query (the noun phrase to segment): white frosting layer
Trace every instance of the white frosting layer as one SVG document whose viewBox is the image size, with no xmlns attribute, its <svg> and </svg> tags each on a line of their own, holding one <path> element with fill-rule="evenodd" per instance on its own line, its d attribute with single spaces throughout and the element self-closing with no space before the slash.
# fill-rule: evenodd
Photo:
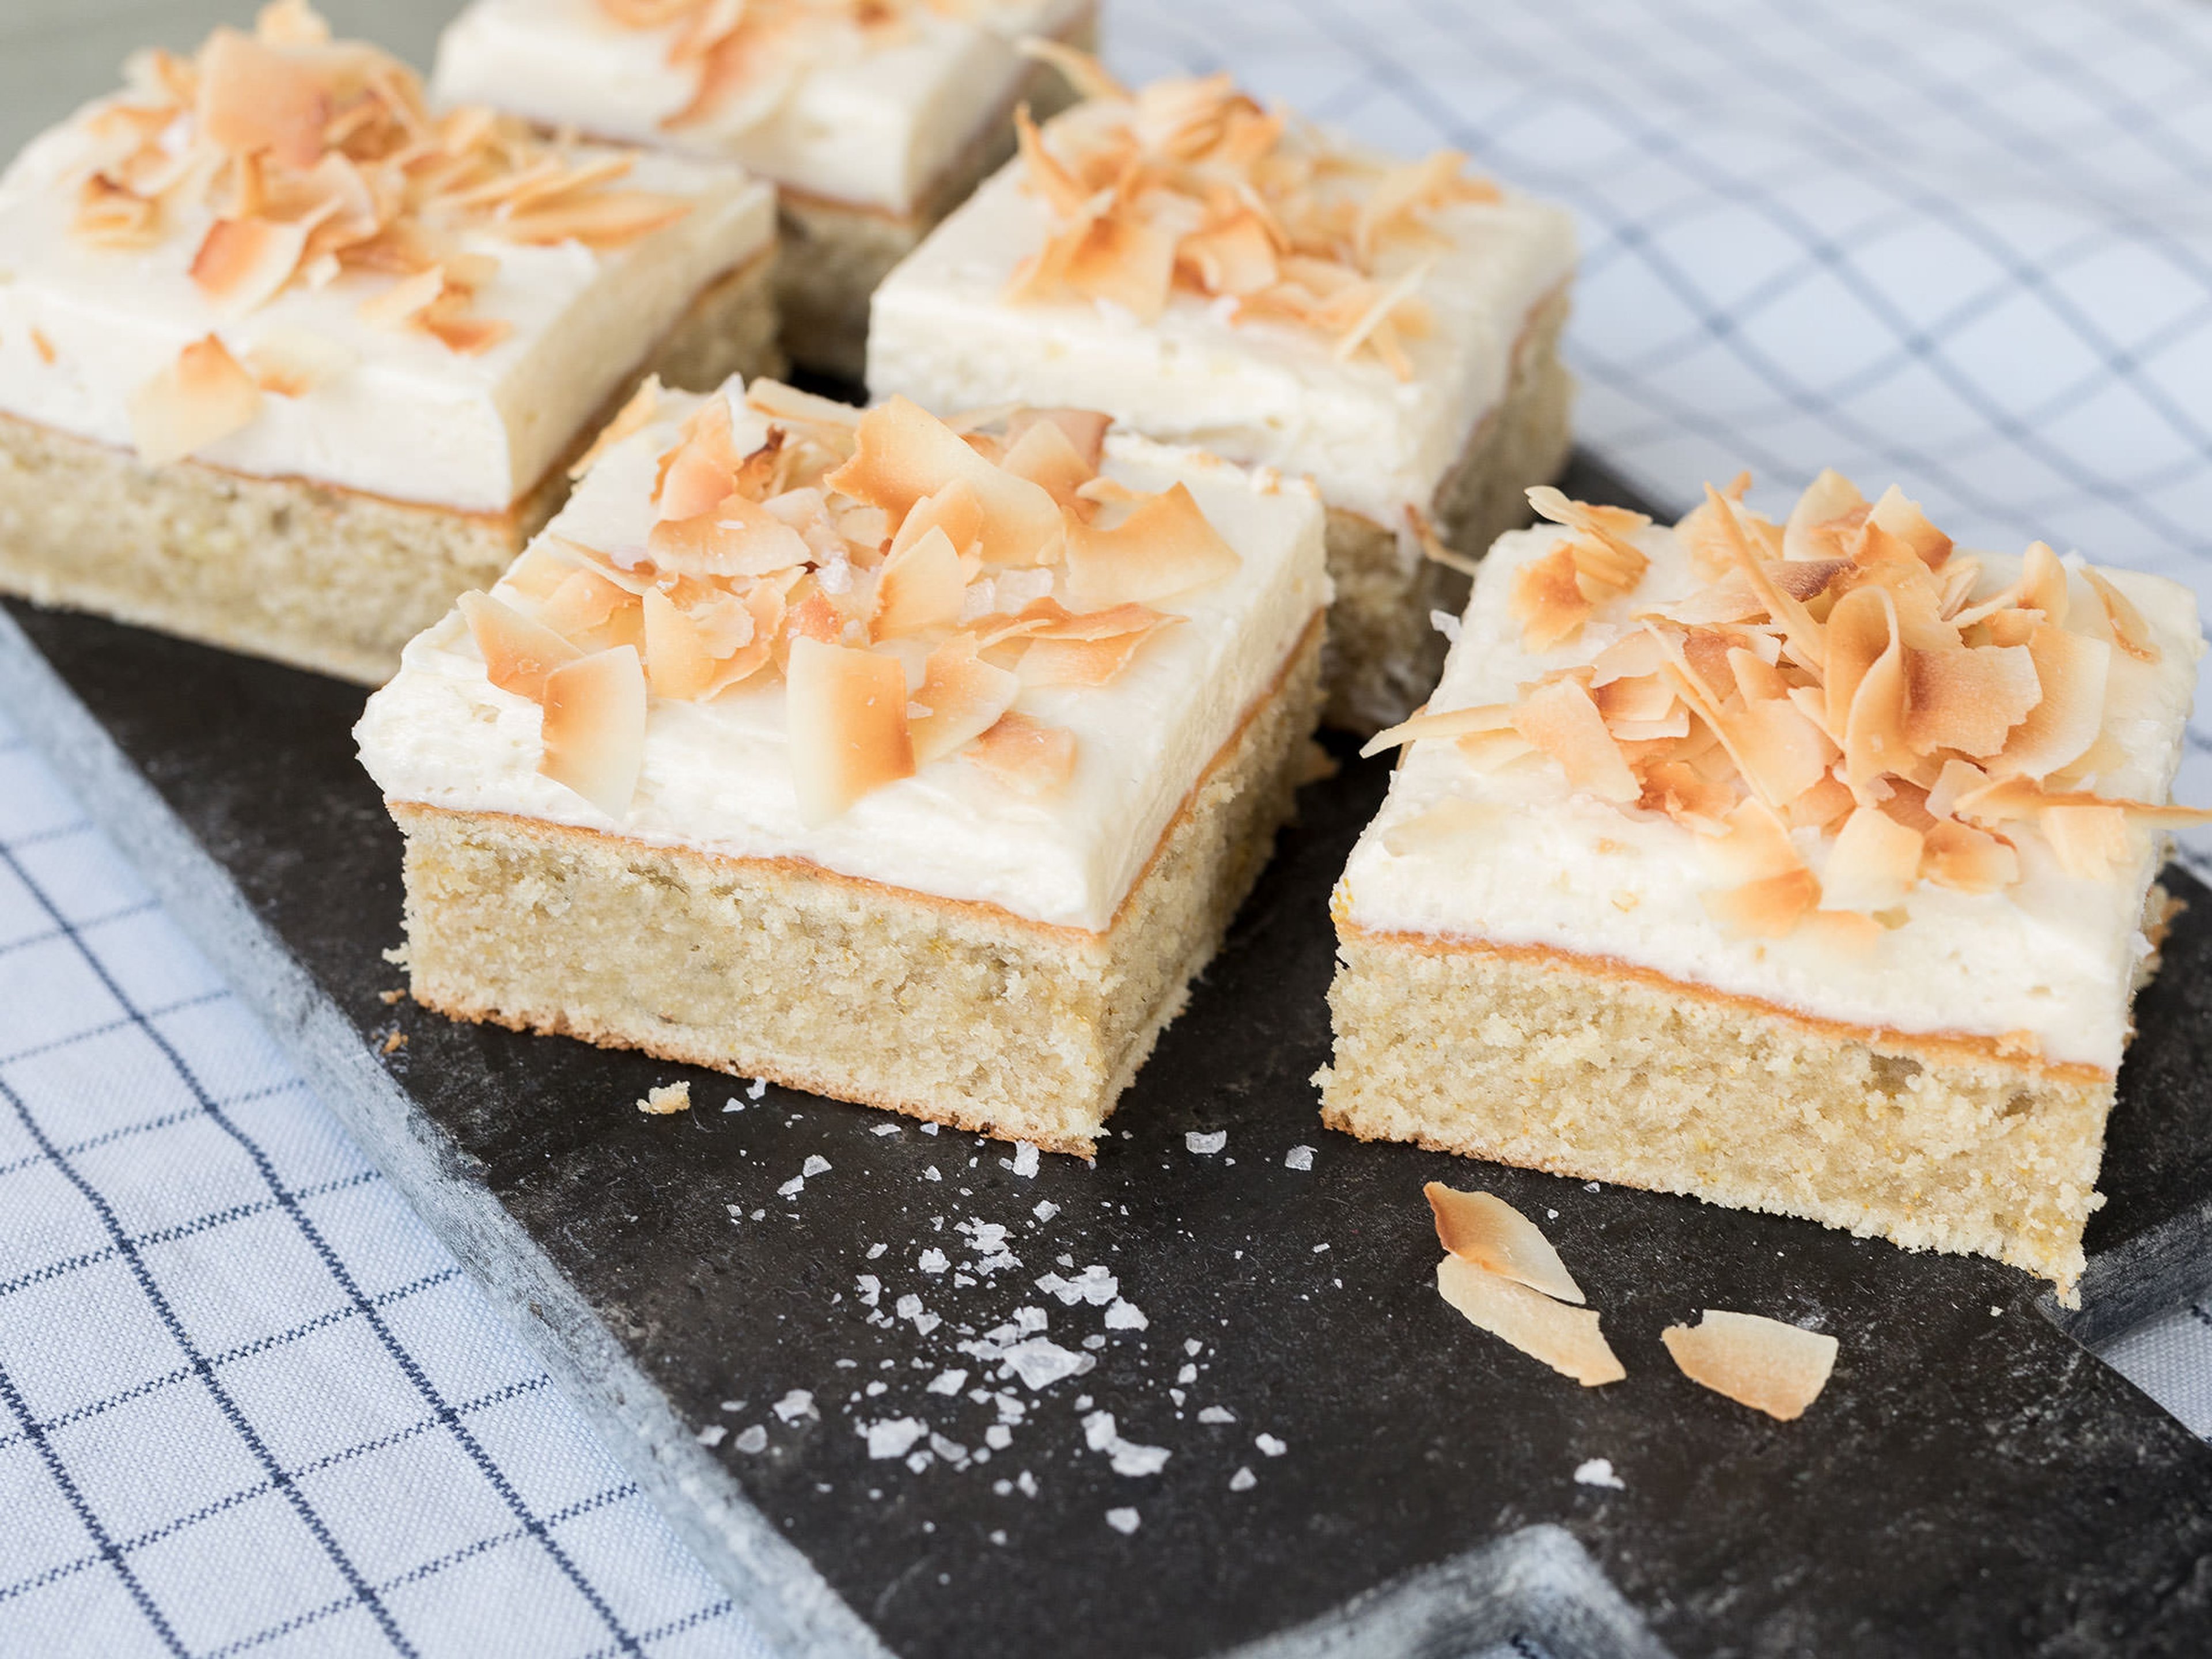
<svg viewBox="0 0 2212 1659">
<path fill-rule="evenodd" d="M 799 858 L 830 870 L 936 896 L 988 902 L 1038 922 L 1104 930 L 1200 775 L 1272 684 L 1328 593 L 1322 558 L 1322 513 L 1313 493 L 1201 457 L 1116 435 L 1109 440 L 1104 472 L 1144 491 L 1183 481 L 1243 562 L 1236 575 L 1158 605 L 1187 618 L 1149 641 L 1127 670 L 1104 688 L 1024 690 L 1016 708 L 1076 734 L 1076 775 L 1058 797 L 1033 801 L 1001 785 L 956 753 L 871 794 L 826 824 L 809 829 L 799 819 L 787 757 L 783 682 L 735 689 L 703 705 L 653 700 L 637 795 L 618 822 L 539 773 L 541 715 L 537 703 L 491 686 L 471 635 L 457 613 L 410 643 L 400 675 L 372 698 L 356 733 L 364 763 L 388 798 L 459 811 L 507 813 L 729 856 Z M 605 549 L 642 544 L 657 457 L 675 441 L 677 420 L 692 400 L 667 399 L 659 422 L 608 453 L 547 531 Z M 739 447 L 758 441 L 764 423 L 738 404 Z"/>
<path fill-rule="evenodd" d="M 1028 70 L 1012 44 L 1027 33 L 1060 33 L 1087 9 L 1086 0 L 977 0 L 969 16 L 945 16 L 921 4 L 904 25 L 873 40 L 845 25 L 832 26 L 772 103 L 736 94 L 704 118 L 672 128 L 662 125 L 691 104 L 698 82 L 697 66 L 667 61 L 677 26 L 643 31 L 617 26 L 593 0 L 477 0 L 443 33 L 438 52 L 434 88 L 442 101 L 488 103 L 550 126 L 570 126 L 591 135 L 735 160 L 779 185 L 833 200 L 902 215 L 913 210 L 987 121 L 1004 118 L 1006 106 Z"/>
<path fill-rule="evenodd" d="M 1558 767 L 1536 757 L 1489 774 L 1474 769 L 1449 738 L 1413 742 L 1381 811 L 1357 845 L 1338 896 L 1339 910 L 1360 928 L 1540 946 L 1620 961 L 1685 982 L 1773 1003 L 1820 1018 L 1903 1033 L 2034 1034 L 2046 1059 L 2116 1070 L 2127 1037 L 2133 975 L 2148 947 L 2140 932 L 2144 896 L 2162 858 L 2163 836 L 2131 825 L 2131 856 L 2109 882 L 2065 875 L 2039 834 L 2016 824 L 2022 882 L 2005 890 L 1976 896 L 1922 883 L 1908 895 L 1905 920 L 1861 960 L 1822 946 L 1806 927 L 1778 940 L 1730 936 L 1706 914 L 1700 891 L 1729 884 L 1689 831 L 1659 814 L 1629 811 L 1569 791 Z M 1601 606 L 1583 640 L 1557 653 L 1524 653 L 1509 605 L 1514 570 L 1552 546 L 1557 532 L 1528 531 L 1502 538 L 1484 563 L 1431 708 L 1440 710 L 1513 701 L 1517 687 L 1556 667 L 1585 661 L 1634 609 L 1680 596 L 1697 585 L 1672 532 L 1656 528 L 1636 538 L 1654 562 L 1638 590 Z M 2164 802 L 2178 765 L 2201 645 L 2191 592 L 2160 577 L 2106 570 L 2148 620 L 2162 655 L 2154 665 L 2112 652 L 2106 725 L 2124 747 L 2126 763 L 2083 784 L 2110 798 Z M 1472 832 L 1433 839 L 1402 831 L 1441 802 L 1481 802 Z M 2075 576 L 2068 627 L 2108 639 L 2100 608 L 2087 582 Z M 1994 592 L 2017 574 L 2018 560 L 1978 554 L 1985 568 L 1978 592 Z M 1816 831 L 1795 834 L 1817 876 L 1826 855 Z"/>
<path fill-rule="evenodd" d="M 342 348 L 353 365 L 298 398 L 265 397 L 252 424 L 198 453 L 194 458 L 247 475 L 300 477 L 395 499 L 475 512 L 502 512 L 546 473 L 708 283 L 766 249 L 775 232 L 773 191 L 732 167 L 642 155 L 624 185 L 693 198 L 696 207 L 672 224 L 622 248 L 599 254 L 575 243 L 532 248 L 471 234 L 463 247 L 497 258 L 499 272 L 474 298 L 472 313 L 513 323 L 508 337 L 479 356 L 461 356 L 429 336 L 365 322 L 357 308 L 396 280 L 383 275 L 342 275 L 319 290 L 296 284 L 240 319 L 222 316 L 189 278 L 189 265 L 212 216 L 204 207 L 179 214 L 161 243 L 143 252 L 95 249 L 70 234 L 76 180 L 92 149 L 82 123 L 97 104 L 31 143 L 0 182 L 0 411 L 119 447 L 131 447 L 129 399 L 187 344 L 215 331 L 240 358 L 270 335 L 304 331 Z"/>
<path fill-rule="evenodd" d="M 1095 409 L 1163 441 L 1195 445 L 1237 461 L 1312 476 L 1328 503 L 1397 529 L 1407 506 L 1425 509 L 1475 425 L 1500 402 L 1510 374 L 1513 349 L 1534 307 L 1569 279 L 1577 259 L 1572 219 L 1560 208 L 1511 192 L 1498 204 L 1456 204 L 1430 216 L 1446 243 L 1386 248 L 1377 274 L 1392 280 L 1427 258 L 1437 262 L 1419 291 L 1434 315 L 1431 331 L 1405 343 L 1415 373 L 1403 383 L 1370 353 L 1340 362 L 1328 337 L 1285 320 L 1229 321 L 1227 307 L 1178 291 L 1156 322 L 1080 299 L 1012 305 L 1002 297 L 1016 267 L 1039 249 L 1052 228 L 1047 204 L 1024 187 L 1018 159 L 985 184 L 886 279 L 872 301 L 866 381 L 877 397 L 902 393 L 933 410 L 978 407 L 1005 399 Z M 1054 140 L 1115 116 L 1114 106 L 1090 104 L 1050 124 Z"/>
</svg>

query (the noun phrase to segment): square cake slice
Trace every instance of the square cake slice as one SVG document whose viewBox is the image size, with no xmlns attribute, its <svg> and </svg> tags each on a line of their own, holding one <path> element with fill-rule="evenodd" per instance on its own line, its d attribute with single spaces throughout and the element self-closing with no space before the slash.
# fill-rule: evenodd
<svg viewBox="0 0 2212 1659">
<path fill-rule="evenodd" d="M 448 1015 L 629 1047 L 1064 1152 L 1085 1154 L 1265 862 L 1310 755 L 1327 588 L 1322 507 L 1309 486 L 1107 430 L 1103 416 L 1006 410 L 951 426 L 900 399 L 862 412 L 767 382 L 698 398 L 641 396 L 566 507 L 506 576 L 409 646 L 401 674 L 373 698 L 356 735 L 405 836 L 406 956 L 416 1000 Z"/>
<path fill-rule="evenodd" d="M 938 228 L 878 291 L 869 350 L 868 386 L 938 409 L 975 407 L 998 398 L 1095 408 L 1149 435 L 1314 478 L 1329 510 L 1329 557 L 1337 597 L 1331 614 L 1328 720 L 1364 732 L 1401 719 L 1433 684 L 1443 653 L 1429 614 L 1459 608 L 1468 562 L 1528 515 L 1522 491 L 1555 475 L 1568 451 L 1571 385 L 1556 355 L 1576 257 L 1572 221 L 1563 210 L 1468 176 L 1452 151 L 1405 162 L 1256 105 L 1222 75 L 1123 91 L 1092 66 L 1065 56 L 1094 96 L 1039 130 L 1023 124 L 1021 155 Z"/>
<path fill-rule="evenodd" d="M 1425 712 L 1376 743 L 1410 745 L 1333 899 L 1340 942 L 1334 1062 L 1321 1073 L 1325 1121 L 1346 1132 L 1808 1218 L 1913 1248 L 1997 1256 L 2074 1292 L 2135 991 L 2151 972 L 2167 908 L 2155 884 L 2171 828 L 2207 816 L 2169 805 L 2202 647 L 2192 595 L 2172 582 L 2030 548 L 2023 556 L 1960 552 L 1895 489 L 1872 504 L 1832 472 L 1815 482 L 1780 527 L 1717 492 L 1677 527 L 1534 491 L 1549 526 L 1504 537 L 1483 564 L 1439 689 Z"/>
<path fill-rule="evenodd" d="M 1095 0 L 474 0 L 443 34 L 434 82 L 442 99 L 490 103 L 552 128 L 740 162 L 779 188 L 785 248 L 779 295 L 787 352 L 805 368 L 856 381 L 864 372 L 869 298 L 887 270 L 1013 151 L 1012 111 L 1024 100 L 1056 110 L 1070 97 L 1060 73 L 1017 50 L 1027 35 L 1085 44 L 1095 38 Z"/>
<path fill-rule="evenodd" d="M 495 580 L 566 492 L 566 468 L 648 369 L 702 386 L 774 361 L 773 194 L 734 167 L 538 140 L 520 121 L 465 107 L 433 117 L 410 70 L 372 46 L 335 41 L 304 5 L 268 8 L 254 35 L 219 29 L 191 58 L 152 51 L 133 59 L 125 91 L 95 101 L 30 143 L 0 182 L 0 589 L 373 684 L 396 670 L 401 647 L 467 589 Z"/>
</svg>

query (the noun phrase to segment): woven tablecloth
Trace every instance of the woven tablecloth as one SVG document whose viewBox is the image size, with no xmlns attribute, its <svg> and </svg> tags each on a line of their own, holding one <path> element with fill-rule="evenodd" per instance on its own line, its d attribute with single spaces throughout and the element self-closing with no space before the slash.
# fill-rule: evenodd
<svg viewBox="0 0 2212 1659">
<path fill-rule="evenodd" d="M 1126 76 L 1231 67 L 1255 90 L 1407 152 L 1448 145 L 1578 211 L 1585 250 L 1571 343 L 1584 445 L 1659 503 L 1678 507 L 1748 465 L 1771 508 L 1824 465 L 1876 489 L 1899 481 L 1960 541 L 2015 549 L 2031 538 L 2212 586 L 2212 12 L 2178 0 L 1109 0 L 1109 58 Z M 758 1640 L 465 1279 L 27 746 L 0 715 L 0 1654 L 754 1654 Z M 206 7 L 15 0 L 0 22 L 0 137 L 8 147 L 111 81 L 112 61 L 143 40 L 188 46 L 217 15 Z M 2212 1310 L 2194 1306 L 2120 1339 L 2106 1355 L 2200 1434 L 2212 1432 Z M 332 15 L 422 58 L 441 17 L 435 4 L 331 5 Z M 2212 801 L 2212 727 L 2199 722 L 2184 771 L 2183 798 Z"/>
</svg>

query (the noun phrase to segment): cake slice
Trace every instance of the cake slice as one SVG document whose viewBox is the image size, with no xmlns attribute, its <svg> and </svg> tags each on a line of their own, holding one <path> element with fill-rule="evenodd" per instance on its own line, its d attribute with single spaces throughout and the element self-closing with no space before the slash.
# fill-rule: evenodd
<svg viewBox="0 0 2212 1659">
<path fill-rule="evenodd" d="M 1016 42 L 1030 35 L 1088 43 L 1096 33 L 1094 0 L 474 0 L 443 34 L 434 82 L 442 99 L 489 102 L 550 127 L 740 162 L 779 188 L 786 252 L 779 290 L 786 348 L 794 362 L 823 373 L 857 380 L 863 372 L 869 297 L 887 270 L 1012 151 L 1012 112 L 1023 100 L 1056 109 L 1069 95 L 1059 73 L 1018 52 Z"/>
<path fill-rule="evenodd" d="M 1084 1153 L 1218 943 L 1288 815 L 1316 717 L 1325 578 L 1321 506 L 1307 486 L 1106 430 L 1105 418 L 1067 410 L 1006 412 L 951 427 L 899 399 L 863 413 L 767 382 L 708 397 L 641 397 L 562 512 L 500 582 L 417 639 L 356 730 L 362 757 L 405 834 L 406 954 L 415 998 L 449 1015 L 632 1048 L 1064 1152 Z"/>
<path fill-rule="evenodd" d="M 1023 123 L 1021 153 L 886 279 L 875 301 L 866 379 L 875 395 L 902 394 L 933 409 L 959 409 L 1006 398 L 1102 409 L 1135 430 L 1315 479 L 1329 509 L 1331 722 L 1368 732 L 1403 717 L 1432 685 L 1443 655 L 1429 613 L 1459 608 L 1468 562 L 1527 516 L 1522 489 L 1553 477 L 1568 453 L 1570 383 L 1556 356 L 1575 259 L 1573 225 L 1565 210 L 1468 175 L 1451 151 L 1404 161 L 1333 136 L 1239 94 L 1227 76 L 1160 82 L 1133 94 L 1065 53 L 1094 96 L 1039 130 Z"/>
<path fill-rule="evenodd" d="M 313 13 L 294 3 L 268 8 L 254 35 L 218 29 L 191 58 L 152 51 L 132 59 L 128 89 L 91 104 L 27 146 L 0 183 L 0 589 L 373 684 L 395 670 L 404 641 L 504 568 L 564 495 L 567 466 L 648 369 L 699 385 L 773 362 L 773 196 L 735 168 L 536 139 L 515 120 L 467 107 L 431 117 L 411 71 L 374 46 L 331 41 Z"/>
<path fill-rule="evenodd" d="M 1548 526 L 1504 538 L 1486 561 L 1429 709 L 1376 743 L 1409 746 L 1336 891 L 1335 1057 L 1321 1074 L 1325 1121 L 1343 1131 L 1812 1219 L 1909 1246 L 1996 1256 L 2074 1291 L 2135 990 L 2151 971 L 2167 907 L 2154 883 L 2171 827 L 2207 816 L 2168 805 L 2202 648 L 2192 595 L 2170 580 L 2057 558 L 2039 543 L 2022 556 L 1960 553 L 1895 489 L 1872 504 L 1831 472 L 1777 526 L 1718 492 L 1675 528 L 1537 491 Z"/>
</svg>

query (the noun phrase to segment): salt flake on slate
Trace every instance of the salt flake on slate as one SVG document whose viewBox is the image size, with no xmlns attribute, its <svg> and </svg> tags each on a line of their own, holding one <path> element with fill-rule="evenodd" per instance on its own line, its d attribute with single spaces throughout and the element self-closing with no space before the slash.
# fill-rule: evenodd
<svg viewBox="0 0 2212 1659">
<path fill-rule="evenodd" d="M 1188 1384 L 1193 1382 L 1197 1379 L 1198 1369 L 1195 1364 L 1187 1363 L 1180 1368 L 1176 1376 L 1176 1382 L 1181 1384 Z"/>
<path fill-rule="evenodd" d="M 764 1450 L 768 1444 L 768 1436 L 764 1425 L 754 1425 L 741 1431 L 732 1443 L 737 1450 L 750 1455 L 756 1455 Z"/>
<path fill-rule="evenodd" d="M 908 1417 L 894 1419 L 885 1419 L 858 1425 L 858 1431 L 866 1440 L 871 1459 L 884 1460 L 902 1457 L 928 1432 L 927 1425 L 919 1419 Z"/>
<path fill-rule="evenodd" d="M 747 1091 L 748 1098 L 757 1102 L 763 1097 L 768 1085 L 764 1078 L 753 1080 Z"/>
<path fill-rule="evenodd" d="M 941 1249 L 932 1248 L 923 1251 L 917 1261 L 917 1266 L 923 1273 L 934 1275 L 944 1273 L 949 1267 L 949 1260 Z"/>
<path fill-rule="evenodd" d="M 932 1454 L 927 1450 L 918 1449 L 910 1454 L 905 1460 L 907 1467 L 913 1472 L 918 1474 L 924 1472 L 930 1465 L 933 1461 Z M 930 1529 L 925 1522 L 925 1529 Z"/>
<path fill-rule="evenodd" d="M 1034 1208 L 1032 1212 L 1040 1223 L 1048 1222 L 1060 1212 L 1060 1206 L 1048 1200 L 1040 1201 Z"/>
<path fill-rule="evenodd" d="M 787 1425 L 805 1416 L 818 1416 L 812 1394 L 808 1390 L 793 1389 L 772 1407 L 776 1416 Z"/>
<path fill-rule="evenodd" d="M 1117 1437 L 1117 1422 L 1113 1413 L 1101 1410 L 1090 1413 L 1082 1421 L 1086 1447 L 1094 1451 L 1108 1449 Z"/>
<path fill-rule="evenodd" d="M 1157 1474 L 1162 1470 L 1172 1454 L 1165 1448 L 1143 1445 L 1118 1439 L 1110 1449 L 1110 1462 L 1114 1472 L 1123 1476 L 1141 1477 Z"/>
<path fill-rule="evenodd" d="M 994 1423 L 986 1428 L 984 1437 L 987 1445 L 996 1450 L 1003 1450 L 1010 1445 L 1012 1437 L 1011 1430 L 1005 1424 Z"/>
<path fill-rule="evenodd" d="M 859 1296 L 863 1304 L 872 1309 L 878 1305 L 882 1290 L 880 1279 L 874 1274 L 857 1275 L 856 1283 Z"/>
<path fill-rule="evenodd" d="M 1270 1457 L 1278 1457 L 1285 1454 L 1288 1449 L 1287 1443 L 1270 1434 L 1263 1432 L 1255 1437 L 1255 1444 L 1265 1455 Z"/>
<path fill-rule="evenodd" d="M 726 1425 L 714 1424 L 701 1429 L 696 1437 L 699 1443 L 709 1448 L 719 1446 L 728 1432 Z"/>
<path fill-rule="evenodd" d="M 1625 1482 L 1617 1476 L 1609 1460 L 1602 1458 L 1594 1458 L 1583 1462 L 1574 1471 L 1573 1479 L 1577 1484 L 1620 1490 L 1625 1489 Z"/>
<path fill-rule="evenodd" d="M 793 1176 L 777 1188 L 778 1196 L 787 1199 L 796 1196 L 804 1189 L 805 1177 L 802 1175 Z"/>
<path fill-rule="evenodd" d="M 1133 1304 L 1118 1298 L 1108 1308 L 1103 1322 L 1109 1329 L 1142 1329 L 1148 1328 L 1148 1319 Z"/>
<path fill-rule="evenodd" d="M 1228 1136 L 1225 1130 L 1207 1133 L 1188 1132 L 1185 1138 L 1187 1149 L 1194 1154 L 1210 1155 L 1220 1153 L 1225 1147 Z"/>
<path fill-rule="evenodd" d="M 943 1177 L 939 1170 L 933 1165 L 927 1167 L 924 1173 L 927 1180 L 935 1182 L 942 1181 Z"/>
<path fill-rule="evenodd" d="M 1140 1517 L 1137 1510 L 1127 1506 L 1107 1510 L 1105 1518 L 1109 1525 L 1124 1535 L 1133 1534 L 1140 1525 Z"/>
<path fill-rule="evenodd" d="M 809 1156 L 802 1164 L 801 1176 L 811 1178 L 830 1172 L 833 1167 L 828 1159 L 817 1154 Z"/>
<path fill-rule="evenodd" d="M 898 1134 L 901 1131 L 901 1126 L 896 1123 L 881 1123 L 872 1127 L 871 1133 L 878 1136 L 887 1136 Z"/>
<path fill-rule="evenodd" d="M 1315 1149 L 1309 1146 L 1301 1145 L 1293 1147 L 1286 1153 L 1285 1163 L 1286 1167 L 1294 1170 L 1309 1171 L 1313 1168 Z"/>
<path fill-rule="evenodd" d="M 1094 1368 L 1097 1361 L 1088 1354 L 1074 1352 L 1043 1337 L 1031 1337 L 1006 1350 L 1000 1357 L 1003 1365 L 1034 1392 L 1067 1378 L 1085 1373 Z"/>
<path fill-rule="evenodd" d="M 1186 1339 L 1184 1345 L 1186 1355 L 1195 1359 L 1203 1351 L 1204 1344 L 1195 1339 Z"/>
<path fill-rule="evenodd" d="M 1229 1481 L 1229 1489 L 1233 1492 L 1242 1492 L 1252 1489 L 1256 1484 L 1256 1478 L 1249 1467 L 1240 1467 Z"/>
<path fill-rule="evenodd" d="M 885 1244 L 878 1243 L 871 1245 L 866 1254 L 867 1260 L 874 1260 L 879 1258 L 886 1253 L 888 1248 Z"/>
<path fill-rule="evenodd" d="M 927 1386 L 927 1392 L 946 1395 L 957 1395 L 964 1385 L 969 1373 L 965 1369 L 955 1369 L 940 1372 Z"/>
<path fill-rule="evenodd" d="M 939 1126 L 933 1121 L 925 1121 L 920 1125 L 921 1132 L 926 1135 L 935 1136 L 939 1133 Z"/>
<path fill-rule="evenodd" d="M 957 1468 L 964 1466 L 969 1461 L 968 1449 L 939 1433 L 933 1432 L 930 1437 L 930 1447 L 937 1456 Z"/>
<path fill-rule="evenodd" d="M 1017 1176 L 1024 1178 L 1035 1177 L 1040 1164 L 1040 1151 L 1036 1146 L 1021 1142 L 1017 1146 L 1012 1159 L 1000 1159 L 1002 1166 L 1009 1169 Z"/>
<path fill-rule="evenodd" d="M 1034 1476 L 1029 1470 L 1024 1470 L 1017 1479 L 1016 1485 L 1024 1496 L 1035 1498 L 1040 1487 Z"/>
<path fill-rule="evenodd" d="M 1237 1420 L 1233 1413 L 1225 1407 L 1218 1406 L 1210 1406 L 1200 1410 L 1197 1414 L 1198 1421 L 1206 1424 L 1230 1424 Z"/>
</svg>

